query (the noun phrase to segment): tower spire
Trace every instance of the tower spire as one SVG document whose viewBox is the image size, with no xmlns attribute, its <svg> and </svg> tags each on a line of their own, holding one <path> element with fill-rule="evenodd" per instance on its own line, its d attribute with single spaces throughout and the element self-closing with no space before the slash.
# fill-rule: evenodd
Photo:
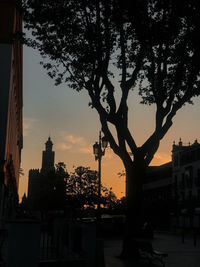
<svg viewBox="0 0 200 267">
<path fill-rule="evenodd" d="M 50 136 L 49 135 L 47 142 L 45 143 L 46 149 L 46 151 L 52 151 L 53 143 L 51 140 Z"/>
<path fill-rule="evenodd" d="M 55 153 L 56 152 L 52 151 L 53 143 L 50 136 L 49 135 L 48 139 L 45 144 L 45 151 L 43 151 L 42 158 L 42 167 L 41 172 L 47 172 L 53 169 L 54 169 L 54 161 Z"/>
</svg>

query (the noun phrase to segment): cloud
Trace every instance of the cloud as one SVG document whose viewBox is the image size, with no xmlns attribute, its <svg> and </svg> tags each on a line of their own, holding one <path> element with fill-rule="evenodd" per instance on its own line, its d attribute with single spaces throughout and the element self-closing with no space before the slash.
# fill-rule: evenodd
<svg viewBox="0 0 200 267">
<path fill-rule="evenodd" d="M 58 150 L 65 151 L 71 150 L 72 146 L 65 143 L 58 143 L 56 146 Z"/>
<path fill-rule="evenodd" d="M 25 117 L 23 120 L 23 136 L 28 136 L 31 130 L 34 126 L 34 124 L 39 120 L 35 118 Z"/>
<path fill-rule="evenodd" d="M 152 160 L 152 165 L 155 164 L 157 165 L 166 163 L 167 162 L 171 161 L 171 157 L 170 155 L 166 153 L 161 153 L 163 152 L 159 153 L 157 152 L 154 157 L 153 162 Z"/>
<path fill-rule="evenodd" d="M 85 141 L 83 137 L 78 137 L 71 135 L 67 135 L 63 138 L 68 142 L 74 144 L 81 144 L 85 143 Z"/>
<path fill-rule="evenodd" d="M 80 136 L 76 136 L 72 134 L 62 134 L 62 142 L 58 143 L 57 145 L 57 149 L 64 151 L 67 151 L 72 150 L 76 152 L 77 154 L 77 152 L 85 154 L 92 154 L 92 148 L 88 143 L 85 138 Z"/>
<path fill-rule="evenodd" d="M 93 153 L 92 149 L 93 148 L 88 146 L 88 148 L 86 145 L 85 147 L 81 147 L 80 150 L 81 153 L 88 154 L 92 154 Z"/>
</svg>

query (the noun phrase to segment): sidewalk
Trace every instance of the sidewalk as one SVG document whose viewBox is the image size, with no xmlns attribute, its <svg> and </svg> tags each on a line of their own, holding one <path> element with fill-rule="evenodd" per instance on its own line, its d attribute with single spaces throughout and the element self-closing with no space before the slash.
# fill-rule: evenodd
<svg viewBox="0 0 200 267">
<path fill-rule="evenodd" d="M 156 233 L 152 244 L 154 249 L 163 251 L 168 253 L 168 257 L 165 260 L 165 267 L 200 267 L 200 237 L 198 237 L 196 246 L 194 246 L 193 240 L 192 236 L 186 236 L 183 244 L 182 239 L 180 235 L 169 234 L 165 233 Z M 122 240 L 113 238 L 109 238 L 104 240 L 104 247 L 105 263 L 106 263 L 105 267 L 143 267 L 148 266 L 147 261 L 139 261 L 129 260 L 123 261 L 117 258 L 121 251 L 122 244 Z"/>
</svg>

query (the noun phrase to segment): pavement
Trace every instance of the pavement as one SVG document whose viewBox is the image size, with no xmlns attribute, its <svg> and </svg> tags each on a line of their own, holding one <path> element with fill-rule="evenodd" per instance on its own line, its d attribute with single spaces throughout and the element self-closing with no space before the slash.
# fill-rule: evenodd
<svg viewBox="0 0 200 267">
<path fill-rule="evenodd" d="M 185 235 L 184 242 L 183 242 L 181 234 L 175 234 L 164 232 L 166 233 L 160 232 L 156 232 L 153 239 L 152 243 L 153 249 L 168 253 L 168 257 L 164 259 L 165 263 L 165 267 L 200 267 L 200 236 L 198 236 L 196 241 L 196 245 L 194 244 L 194 240 L 192 235 Z M 118 258 L 120 254 L 122 246 L 122 238 L 110 238 L 104 238 L 104 249 L 105 263 L 105 267 L 143 267 L 148 266 L 148 260 L 141 260 L 137 261 L 132 259 L 126 260 L 122 260 Z M 157 264 L 152 266 L 162 266 Z"/>
</svg>

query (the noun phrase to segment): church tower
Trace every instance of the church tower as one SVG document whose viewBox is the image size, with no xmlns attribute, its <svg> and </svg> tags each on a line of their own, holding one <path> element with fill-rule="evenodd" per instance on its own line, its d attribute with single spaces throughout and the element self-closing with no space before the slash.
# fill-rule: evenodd
<svg viewBox="0 0 200 267">
<path fill-rule="evenodd" d="M 42 158 L 42 167 L 41 172 L 48 172 L 50 170 L 54 169 L 54 159 L 55 153 L 56 152 L 52 151 L 53 144 L 50 137 L 49 137 L 46 143 L 45 144 L 45 151 L 43 151 Z"/>
</svg>

